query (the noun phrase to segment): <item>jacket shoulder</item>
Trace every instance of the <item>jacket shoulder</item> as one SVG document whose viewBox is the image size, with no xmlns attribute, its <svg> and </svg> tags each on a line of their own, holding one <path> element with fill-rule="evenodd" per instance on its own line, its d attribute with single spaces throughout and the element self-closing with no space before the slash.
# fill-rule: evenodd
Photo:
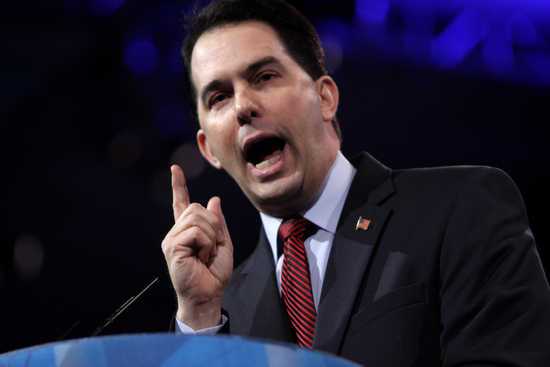
<svg viewBox="0 0 550 367">
<path fill-rule="evenodd" d="M 403 193 L 410 192 L 415 195 L 425 194 L 431 196 L 456 194 L 472 189 L 487 189 L 491 191 L 497 188 L 500 190 L 513 191 L 515 196 L 519 194 L 516 184 L 506 172 L 498 168 L 487 166 L 446 166 L 440 167 L 401 169 L 393 170 L 392 175 L 393 181 L 397 191 Z"/>
<path fill-rule="evenodd" d="M 426 184 L 431 182 L 435 183 L 460 184 L 470 181 L 474 181 L 478 179 L 484 179 L 486 178 L 507 181 L 512 181 L 509 175 L 501 169 L 495 167 L 487 166 L 462 165 L 458 166 L 450 166 L 398 169 L 393 169 L 393 176 L 395 181 L 406 180 Z"/>
</svg>

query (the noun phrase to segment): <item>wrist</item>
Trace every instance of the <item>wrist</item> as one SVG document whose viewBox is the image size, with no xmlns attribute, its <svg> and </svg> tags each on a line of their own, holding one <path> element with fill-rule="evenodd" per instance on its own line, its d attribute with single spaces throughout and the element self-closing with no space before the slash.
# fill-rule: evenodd
<svg viewBox="0 0 550 367">
<path fill-rule="evenodd" d="M 178 301 L 178 309 L 176 314 L 176 318 L 190 327 L 194 330 L 198 330 L 213 327 L 219 325 L 221 321 L 221 300 L 217 300 L 196 304 L 192 304 Z"/>
</svg>

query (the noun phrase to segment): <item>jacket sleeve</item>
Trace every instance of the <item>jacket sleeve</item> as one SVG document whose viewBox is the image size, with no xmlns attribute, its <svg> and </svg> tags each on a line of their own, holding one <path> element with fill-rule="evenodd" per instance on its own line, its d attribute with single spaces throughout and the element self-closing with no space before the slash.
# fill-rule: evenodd
<svg viewBox="0 0 550 367">
<path fill-rule="evenodd" d="M 443 365 L 448 366 L 550 366 L 550 291 L 529 225 L 523 201 L 514 183 L 504 172 L 491 168 L 478 168 L 468 179 L 456 197 L 453 209 L 449 217 L 440 256 L 441 343 Z"/>
</svg>

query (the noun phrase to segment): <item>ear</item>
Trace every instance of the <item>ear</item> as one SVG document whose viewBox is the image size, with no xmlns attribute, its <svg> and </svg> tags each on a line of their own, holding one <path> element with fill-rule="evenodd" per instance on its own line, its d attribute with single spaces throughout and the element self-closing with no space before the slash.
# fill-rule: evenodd
<svg viewBox="0 0 550 367">
<path fill-rule="evenodd" d="M 331 122 L 334 118 L 336 114 L 338 108 L 339 100 L 339 92 L 338 87 L 335 81 L 330 77 L 330 76 L 326 75 L 321 77 L 317 80 L 318 88 L 318 92 L 320 97 L 321 107 L 321 113 L 324 121 Z"/>
<path fill-rule="evenodd" d="M 212 152 L 211 148 L 208 142 L 207 137 L 203 130 L 199 129 L 196 136 L 197 144 L 202 155 L 213 167 L 217 169 L 222 169 L 221 164 Z"/>
</svg>

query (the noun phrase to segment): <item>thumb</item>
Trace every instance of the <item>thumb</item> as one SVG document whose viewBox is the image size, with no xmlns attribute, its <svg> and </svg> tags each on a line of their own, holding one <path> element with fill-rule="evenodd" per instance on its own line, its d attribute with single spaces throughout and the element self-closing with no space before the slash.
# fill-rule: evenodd
<svg viewBox="0 0 550 367">
<path fill-rule="evenodd" d="M 224 238 L 228 235 L 228 231 L 227 226 L 224 215 L 222 211 L 221 204 L 221 200 L 219 197 L 215 196 L 208 201 L 207 208 L 207 210 L 213 213 L 218 219 L 221 226 L 220 230 L 221 232 L 222 238 Z"/>
</svg>

